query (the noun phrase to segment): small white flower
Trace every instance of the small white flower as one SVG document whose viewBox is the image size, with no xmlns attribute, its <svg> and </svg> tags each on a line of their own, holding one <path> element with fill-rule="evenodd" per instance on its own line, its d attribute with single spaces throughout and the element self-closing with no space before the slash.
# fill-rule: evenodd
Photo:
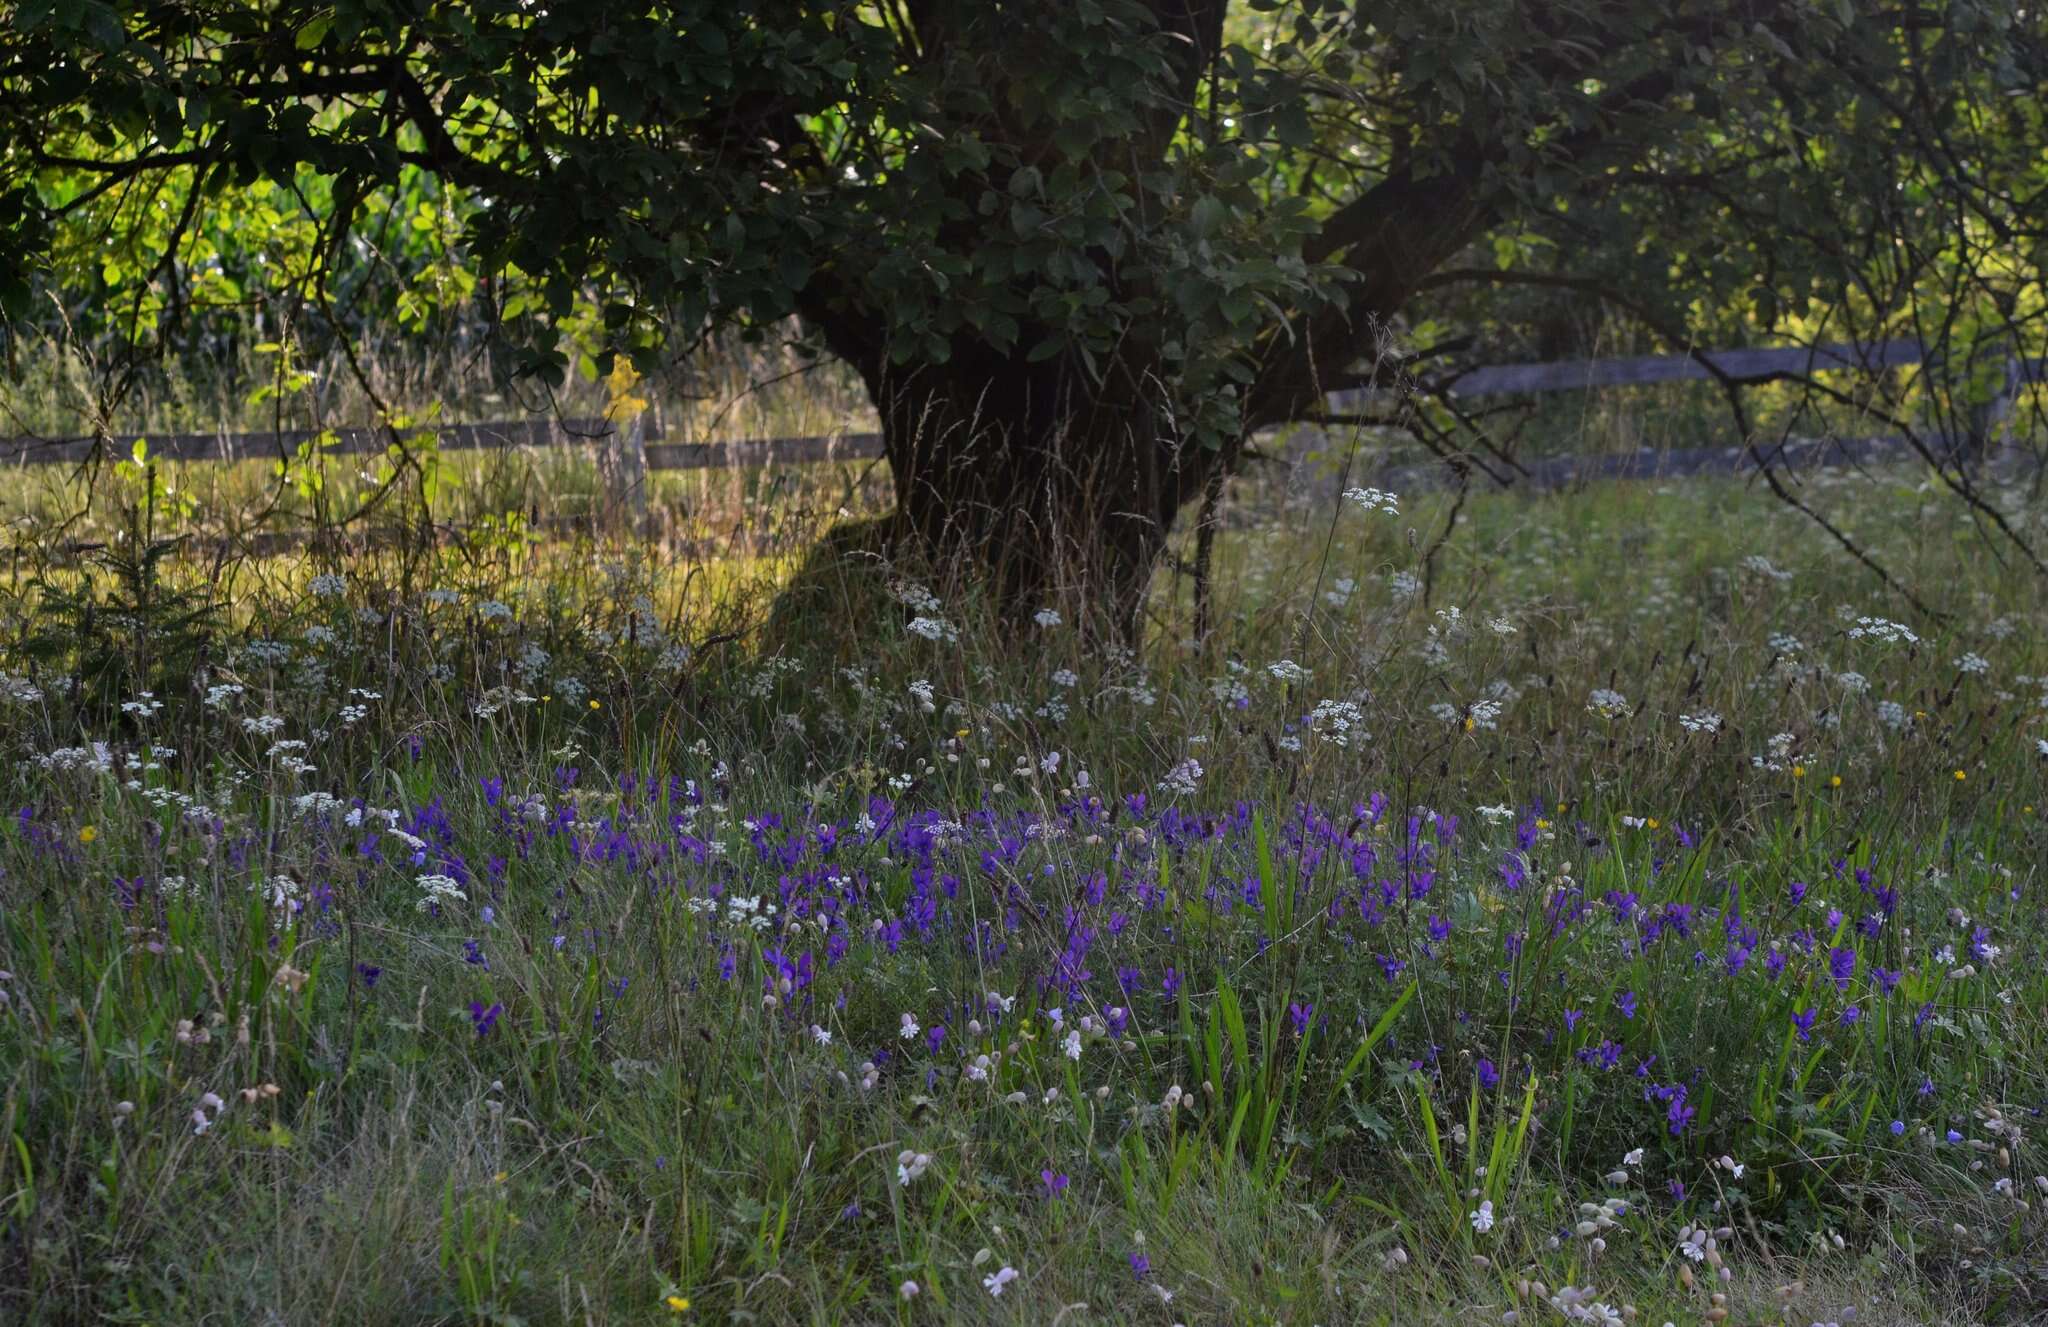
<svg viewBox="0 0 2048 1327">
<path fill-rule="evenodd" d="M 1068 1059 L 1078 1061 L 1082 1053 L 1082 1039 L 1078 1030 L 1069 1030 L 1067 1034 L 1061 1043 L 1061 1047 Z"/>
<path fill-rule="evenodd" d="M 1013 1267 L 1005 1265 L 996 1272 L 983 1278 L 984 1287 L 992 1297 L 1000 1297 L 1007 1285 L 1018 1278 L 1019 1274 Z"/>
<path fill-rule="evenodd" d="M 1645 1154 L 1645 1148 L 1638 1147 L 1630 1151 L 1624 1156 L 1623 1165 L 1631 1167 L 1636 1167 L 1642 1164 Z"/>
<path fill-rule="evenodd" d="M 907 1187 L 922 1175 L 929 1166 L 932 1160 L 930 1155 L 907 1149 L 899 1153 L 897 1174 L 899 1186 Z"/>
<path fill-rule="evenodd" d="M 922 1030 L 916 1018 L 911 1014 L 907 1012 L 901 1015 L 899 1030 L 899 1038 L 907 1041 L 915 1038 Z"/>
<path fill-rule="evenodd" d="M 810 1030 L 815 1043 L 819 1045 L 831 1045 L 834 1036 L 830 1030 L 818 1025 L 812 1025 Z"/>
<path fill-rule="evenodd" d="M 1057 611 L 1050 608 L 1041 608 L 1034 616 L 1034 620 L 1039 627 L 1050 628 L 1060 626 L 1064 618 Z"/>
<path fill-rule="evenodd" d="M 1494 1205 L 1488 1200 L 1480 1203 L 1477 1209 L 1470 1213 L 1469 1220 L 1475 1232 L 1482 1234 L 1489 1232 L 1495 1226 Z"/>
</svg>

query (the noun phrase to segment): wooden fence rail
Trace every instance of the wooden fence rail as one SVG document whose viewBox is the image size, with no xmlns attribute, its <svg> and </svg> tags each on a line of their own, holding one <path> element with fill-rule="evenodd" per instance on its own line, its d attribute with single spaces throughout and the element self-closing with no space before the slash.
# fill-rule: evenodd
<svg viewBox="0 0 2048 1327">
<path fill-rule="evenodd" d="M 1714 350 L 1695 355 L 1630 357 L 1478 367 L 1422 384 L 1426 390 L 1460 397 L 1579 390 L 1725 377 L 1736 382 L 1754 383 L 1824 372 L 1891 369 L 1920 363 L 1926 354 L 1916 341 L 1890 341 L 1865 344 L 1836 343 L 1785 349 Z M 855 433 L 700 444 L 663 443 L 651 416 L 636 431 L 649 470 L 683 470 L 875 459 L 883 452 L 879 434 Z M 278 432 L 126 435 L 106 438 L 104 455 L 126 457 L 138 439 L 146 440 L 152 457 L 186 461 L 291 458 L 302 444 L 322 437 L 320 430 Z M 622 435 L 610 422 L 600 418 L 533 419 L 439 426 L 434 433 L 442 450 L 600 444 Z M 96 443 L 91 437 L 0 439 L 0 466 L 80 462 L 92 456 Z M 2010 361 L 2004 395 L 1985 417 L 1993 420 L 2023 385 L 2048 381 L 2048 358 Z M 381 453 L 391 440 L 388 431 L 372 428 L 333 429 L 333 454 Z M 1367 388 L 1329 393 L 1329 410 L 1340 412 L 1388 398 L 1387 389 Z"/>
</svg>

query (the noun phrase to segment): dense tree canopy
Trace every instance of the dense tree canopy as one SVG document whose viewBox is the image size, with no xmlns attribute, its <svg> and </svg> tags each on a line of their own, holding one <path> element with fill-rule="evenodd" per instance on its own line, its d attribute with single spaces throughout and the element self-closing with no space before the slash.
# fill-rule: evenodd
<svg viewBox="0 0 2048 1327">
<path fill-rule="evenodd" d="M 1605 299 L 1674 344 L 1762 337 L 1791 328 L 1832 337 L 1921 336 L 1955 363 L 2039 329 L 2048 234 L 2048 17 L 2033 0 L 1678 0 L 1475 0 L 1250 0 L 918 0 L 547 4 L 533 0 L 13 0 L 0 27 L 0 296 L 17 319 L 39 317 L 38 293 L 85 297 L 99 333 L 134 350 L 159 351 L 270 293 L 337 330 L 370 313 L 424 323 L 448 305 L 478 303 L 517 372 L 559 382 L 580 343 L 604 370 L 619 351 L 648 366 L 725 328 L 759 329 L 790 320 L 859 373 L 882 417 L 905 532 L 989 571 L 1012 613 L 1081 589 L 1127 613 L 1180 509 L 1234 465 L 1251 430 L 1316 414 L 1326 390 L 1387 371 L 1395 321 L 1452 287 L 1527 284 Z"/>
</svg>

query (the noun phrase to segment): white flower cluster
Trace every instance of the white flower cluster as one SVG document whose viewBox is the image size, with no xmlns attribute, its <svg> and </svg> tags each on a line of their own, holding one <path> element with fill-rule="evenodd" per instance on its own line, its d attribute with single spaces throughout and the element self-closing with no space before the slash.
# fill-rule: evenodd
<svg viewBox="0 0 2048 1327">
<path fill-rule="evenodd" d="M 746 925 L 757 931 L 765 931 L 773 924 L 772 919 L 778 910 L 777 904 L 759 896 L 728 895 L 722 900 L 713 898 L 693 897 L 685 904 L 692 913 L 702 915 L 717 912 L 723 903 L 726 922 L 731 925 Z"/>
<path fill-rule="evenodd" d="M 529 641 L 523 645 L 513 665 L 514 672 L 524 684 L 533 685 L 544 675 L 552 660 L 551 653 L 535 642 Z"/>
<path fill-rule="evenodd" d="M 1308 717 L 1310 729 L 1323 739 L 1339 747 L 1347 747 L 1355 740 L 1362 742 L 1370 740 L 1370 734 L 1365 731 L 1363 714 L 1359 706 L 1351 701 L 1326 699 L 1318 703 Z"/>
<path fill-rule="evenodd" d="M 312 816 L 330 814 L 345 805 L 342 799 L 330 793 L 322 791 L 304 793 L 293 800 L 294 816 L 301 818 Z"/>
<path fill-rule="evenodd" d="M 1790 582 L 1793 574 L 1775 567 L 1765 556 L 1753 554 L 1744 558 L 1740 565 L 1745 570 L 1780 583 Z"/>
<path fill-rule="evenodd" d="M 510 687 L 496 687 L 483 692 L 472 710 L 474 716 L 480 718 L 490 718 L 517 705 L 531 705 L 538 699 L 525 691 Z"/>
<path fill-rule="evenodd" d="M 1398 495 L 1373 487 L 1351 487 L 1344 491 L 1342 497 L 1369 512 L 1380 512 L 1390 516 L 1399 516 Z"/>
<path fill-rule="evenodd" d="M 1626 717 L 1630 712 L 1630 704 L 1624 695 L 1609 688 L 1597 688 L 1590 693 L 1587 708 L 1591 712 L 1603 718 Z"/>
<path fill-rule="evenodd" d="M 289 643 L 264 639 L 250 640 L 242 647 L 241 654 L 243 659 L 257 666 L 277 666 L 288 662 L 294 653 L 293 648 Z"/>
<path fill-rule="evenodd" d="M 1242 675 L 1247 671 L 1245 666 L 1235 661 L 1226 661 L 1226 667 L 1231 671 L 1225 675 L 1210 679 L 1208 690 L 1216 703 L 1227 708 L 1244 706 L 1250 700 L 1250 693 Z"/>
<path fill-rule="evenodd" d="M 1870 639 L 1886 643 L 1917 644 L 1920 638 L 1905 625 L 1886 619 L 1860 615 L 1846 633 L 1851 640 Z"/>
<path fill-rule="evenodd" d="M 1687 731 L 1693 733 L 1718 733 L 1723 723 L 1722 716 L 1712 711 L 1702 711 L 1698 713 L 1682 714 L 1679 719 L 1680 725 Z"/>
<path fill-rule="evenodd" d="M 1158 792 L 1186 796 L 1193 796 L 1204 773 L 1202 764 L 1190 756 L 1176 764 L 1157 785 Z"/>
<path fill-rule="evenodd" d="M 418 876 L 416 882 L 422 893 L 417 905 L 418 912 L 428 912 L 444 903 L 466 901 L 466 896 L 455 879 L 444 874 L 430 873 Z"/>
</svg>

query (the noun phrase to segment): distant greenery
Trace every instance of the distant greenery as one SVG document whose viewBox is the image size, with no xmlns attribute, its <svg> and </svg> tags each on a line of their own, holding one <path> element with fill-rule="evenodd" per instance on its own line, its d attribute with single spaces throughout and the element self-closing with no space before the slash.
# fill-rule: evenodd
<svg viewBox="0 0 2048 1327">
<path fill-rule="evenodd" d="M 539 1322 L 1323 1322 L 1620 1321 L 1733 1321 L 2032 1322 L 2048 1302 L 2037 1112 L 2048 1104 L 2042 876 L 2048 625 L 2030 575 L 1985 570 L 1963 517 L 1922 474 L 1832 479 L 1852 535 L 1903 566 L 1942 619 L 1912 620 L 1802 518 L 1735 482 L 1600 488 L 1564 500 L 1414 495 L 1240 510 L 1217 551 L 1218 629 L 1193 644 L 1185 582 L 1157 586 L 1142 654 L 1103 647 L 1048 617 L 1021 652 L 992 630 L 986 603 L 930 599 L 909 563 L 857 633 L 828 609 L 771 655 L 759 634 L 777 569 L 546 540 L 249 561 L 228 577 L 174 558 L 57 615 L 63 566 L 0 583 L 0 728 L 11 796 L 0 856 L 0 1314 L 10 1321 Z M 203 661 L 110 679 L 83 666 L 106 652 L 144 667 L 182 641 Z M 2042 520 L 2017 491 L 1998 500 L 2030 536 Z M 1462 537 L 1427 556 L 1455 509 Z"/>
</svg>

